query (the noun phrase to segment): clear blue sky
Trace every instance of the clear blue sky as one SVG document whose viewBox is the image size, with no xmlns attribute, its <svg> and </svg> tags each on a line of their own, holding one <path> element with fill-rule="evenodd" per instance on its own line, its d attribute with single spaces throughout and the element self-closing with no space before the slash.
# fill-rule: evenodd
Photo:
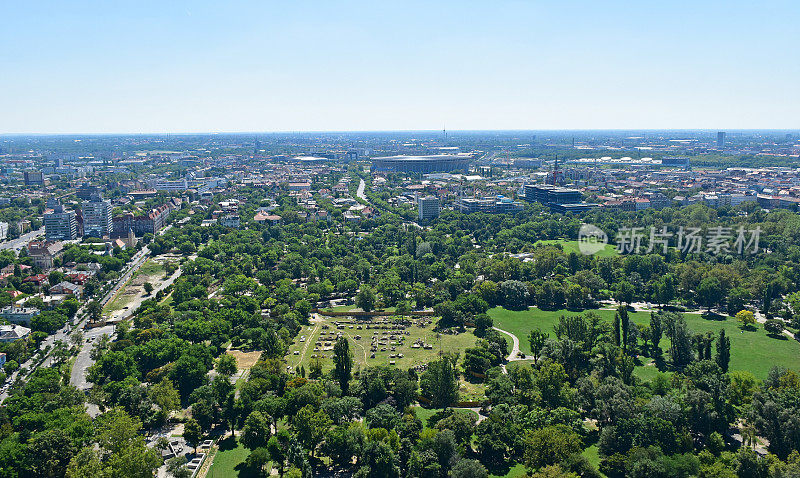
<svg viewBox="0 0 800 478">
<path fill-rule="evenodd" d="M 0 133 L 35 132 L 175 132 L 438 129 L 453 129 L 708 128 L 797 128 L 800 109 L 800 1 L 781 1 L 427 1 L 166 1 L 8 1 L 0 3 Z"/>
</svg>

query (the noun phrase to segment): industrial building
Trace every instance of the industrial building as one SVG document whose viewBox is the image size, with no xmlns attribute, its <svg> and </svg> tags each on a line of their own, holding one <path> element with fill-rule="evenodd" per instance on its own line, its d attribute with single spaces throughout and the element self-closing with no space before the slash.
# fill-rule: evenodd
<svg viewBox="0 0 800 478">
<path fill-rule="evenodd" d="M 674 157 L 663 157 L 660 163 L 664 166 L 675 167 L 679 167 L 687 169 L 690 167 L 690 160 L 688 157 L 680 156 Z"/>
</svg>

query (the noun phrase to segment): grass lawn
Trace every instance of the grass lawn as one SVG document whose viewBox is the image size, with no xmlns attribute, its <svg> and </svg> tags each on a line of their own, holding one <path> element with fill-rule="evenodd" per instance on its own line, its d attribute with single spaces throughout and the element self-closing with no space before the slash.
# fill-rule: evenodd
<svg viewBox="0 0 800 478">
<path fill-rule="evenodd" d="M 489 474 L 490 478 L 516 478 L 524 476 L 526 472 L 525 466 L 521 464 L 517 464 L 511 468 L 505 475 L 499 475 Z"/>
<path fill-rule="evenodd" d="M 565 254 L 573 252 L 581 254 L 577 240 L 570 240 L 558 239 L 556 240 L 541 240 L 536 242 L 536 245 L 541 245 L 560 244 Z M 606 244 L 604 248 L 595 254 L 600 257 L 615 256 L 619 254 L 615 246 L 611 244 Z"/>
<path fill-rule="evenodd" d="M 153 259 L 149 259 L 140 267 L 134 275 L 134 278 L 141 276 L 146 276 L 150 279 L 163 277 L 165 273 L 165 269 L 163 265 L 159 262 L 154 261 Z"/>
<path fill-rule="evenodd" d="M 495 326 L 512 333 L 520 340 L 520 350 L 527 354 L 532 353 L 527 338 L 528 333 L 534 328 L 538 328 L 555 338 L 553 328 L 561 315 L 576 315 L 590 311 L 609 321 L 613 321 L 615 310 L 594 309 L 581 312 L 570 311 L 565 309 L 553 311 L 546 311 L 533 307 L 527 310 L 517 311 L 509 310 L 498 306 L 489 310 L 488 314 L 493 318 Z M 641 324 L 649 323 L 649 312 L 629 312 L 629 316 L 634 323 Z"/>
<path fill-rule="evenodd" d="M 220 447 L 214 457 L 213 461 L 206 478 L 218 478 L 237 477 L 246 478 L 254 477 L 258 476 L 244 466 L 244 462 L 251 452 L 239 442 L 234 444 L 230 438 L 220 442 Z"/>
<path fill-rule="evenodd" d="M 584 450 L 582 454 L 595 468 L 599 468 L 600 462 L 599 450 L 595 443 Z"/>
<path fill-rule="evenodd" d="M 459 396 L 461 401 L 482 401 L 485 397 L 485 387 L 484 383 L 467 381 L 462 378 L 459 383 Z"/>
<path fill-rule="evenodd" d="M 637 366 L 634 371 L 634 375 L 643 381 L 647 382 L 652 380 L 659 372 L 658 368 L 653 364 L 652 358 L 642 357 L 642 366 Z M 670 372 L 664 372 L 669 374 Z"/>
<path fill-rule="evenodd" d="M 442 411 L 442 409 L 438 409 L 426 408 L 419 406 L 412 407 L 415 412 L 417 417 L 422 421 L 424 427 L 428 429 L 428 419 L 436 413 Z M 457 413 L 468 413 L 474 415 L 477 420 L 477 415 L 474 411 L 470 410 L 456 409 Z"/>
<path fill-rule="evenodd" d="M 327 311 L 336 312 L 340 312 L 349 311 L 356 308 L 356 306 L 351 304 L 352 305 L 342 305 L 333 307 L 329 307 L 323 310 Z"/>
<path fill-rule="evenodd" d="M 507 363 L 506 367 L 508 372 L 510 373 L 515 369 L 519 367 L 531 367 L 534 362 L 531 360 L 527 359 L 523 360 L 514 361 Z"/>
<path fill-rule="evenodd" d="M 771 367 L 777 365 L 797 370 L 800 363 L 800 342 L 774 338 L 767 335 L 760 323 L 756 331 L 741 331 L 735 319 L 711 320 L 695 313 L 684 314 L 689 329 L 694 333 L 704 333 L 708 331 L 718 335 L 719 330 L 724 328 L 731 341 L 731 357 L 730 370 L 745 370 L 751 372 L 758 378 L 763 379 Z M 497 307 L 489 310 L 489 315 L 494 319 L 495 325 L 516 335 L 520 341 L 520 350 L 527 354 L 531 352 L 527 337 L 528 332 L 535 327 L 553 335 L 553 328 L 561 315 L 577 314 L 569 310 L 545 311 L 536 308 L 520 311 L 512 311 Z M 654 366 L 638 366 L 635 374 L 645 381 L 651 379 L 658 372 Z M 629 312 L 629 316 L 633 322 L 640 325 L 649 323 L 650 312 Z M 609 321 L 613 321 L 615 310 L 590 310 Z M 666 352 L 670 341 L 664 337 L 659 345 Z M 642 356 L 642 360 L 646 363 L 649 359 Z"/>
<path fill-rule="evenodd" d="M 685 314 L 686 320 L 689 327 L 694 333 L 703 333 L 710 331 L 716 334 L 723 327 L 731 342 L 731 355 L 730 370 L 745 370 L 750 372 L 760 379 L 766 378 L 768 371 L 774 366 L 780 366 L 795 370 L 800 369 L 800 342 L 784 336 L 780 339 L 768 336 L 764 330 L 762 324 L 757 324 L 757 331 L 742 331 L 734 318 L 729 317 L 721 321 L 705 319 L 700 314 Z"/>
</svg>

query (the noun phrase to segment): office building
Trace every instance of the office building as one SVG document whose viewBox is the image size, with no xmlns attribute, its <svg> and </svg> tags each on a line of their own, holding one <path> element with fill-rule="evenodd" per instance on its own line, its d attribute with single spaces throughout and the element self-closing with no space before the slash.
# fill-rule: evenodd
<svg viewBox="0 0 800 478">
<path fill-rule="evenodd" d="M 725 142 L 726 133 L 723 131 L 721 131 L 717 133 L 717 147 L 720 148 L 724 148 Z"/>
<path fill-rule="evenodd" d="M 520 169 L 534 169 L 542 167 L 543 163 L 542 159 L 536 158 L 517 158 L 513 160 L 513 167 Z"/>
<path fill-rule="evenodd" d="M 44 180 L 42 172 L 38 171 L 23 171 L 24 182 L 25 186 L 40 186 L 44 184 Z"/>
<path fill-rule="evenodd" d="M 437 218 L 440 213 L 440 203 L 438 198 L 434 196 L 426 196 L 418 198 L 418 216 L 420 221 L 428 221 Z"/>
<path fill-rule="evenodd" d="M 561 213 L 581 213 L 586 212 L 598 207 L 598 205 L 584 202 L 578 203 L 550 204 L 549 206 L 552 212 Z"/>
<path fill-rule="evenodd" d="M 71 240 L 77 238 L 77 226 L 76 213 L 73 211 L 66 211 L 61 204 L 55 204 L 52 212 L 44 214 L 45 237 L 49 241 Z"/>
<path fill-rule="evenodd" d="M 495 198 L 490 197 L 484 198 L 460 198 L 456 204 L 456 208 L 461 212 L 466 213 L 482 212 L 491 214 L 500 213 L 514 213 L 522 211 L 524 207 L 521 203 L 502 196 L 498 196 Z"/>
<path fill-rule="evenodd" d="M 93 195 L 90 201 L 84 203 L 82 212 L 83 224 L 83 232 L 84 236 L 101 238 L 110 235 L 112 231 L 112 206 L 110 200 L 102 200 L 99 195 Z"/>
<path fill-rule="evenodd" d="M 86 201 L 91 200 L 92 197 L 96 195 L 100 195 L 101 191 L 99 187 L 85 183 L 77 188 L 76 189 L 76 196 L 80 199 Z"/>
<path fill-rule="evenodd" d="M 523 185 L 524 197 L 528 202 L 539 202 L 545 205 L 556 204 L 567 204 L 580 203 L 582 200 L 582 195 L 579 190 L 566 188 L 550 185 L 542 185 L 532 184 L 532 185 Z"/>
<path fill-rule="evenodd" d="M 189 189 L 189 182 L 184 178 L 176 180 L 170 180 L 162 179 L 154 180 L 149 182 L 150 187 L 158 191 L 182 192 Z"/>
<path fill-rule="evenodd" d="M 0 241 L 4 240 L 7 238 L 9 227 L 9 223 L 5 222 L 0 222 Z"/>
<path fill-rule="evenodd" d="M 552 212 L 564 213 L 569 212 L 578 213 L 588 211 L 598 206 L 584 202 L 582 198 L 582 193 L 578 190 L 552 185 L 542 185 L 534 184 L 532 185 L 524 185 L 523 190 L 525 199 L 530 202 L 538 202 L 549 207 Z"/>
</svg>

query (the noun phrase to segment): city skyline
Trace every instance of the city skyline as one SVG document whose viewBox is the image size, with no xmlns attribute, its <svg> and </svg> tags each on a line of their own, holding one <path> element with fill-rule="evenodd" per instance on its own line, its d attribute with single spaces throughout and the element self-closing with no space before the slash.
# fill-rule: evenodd
<svg viewBox="0 0 800 478">
<path fill-rule="evenodd" d="M 0 79 L 6 113 L 0 120 L 0 133 L 158 133 L 467 130 L 680 130 L 791 129 L 800 98 L 795 82 L 800 66 L 789 58 L 800 35 L 793 26 L 800 15 L 799 5 L 785 1 L 756 5 L 743 2 L 633 6 L 617 1 L 598 6 L 584 1 L 565 5 L 513 2 L 486 5 L 457 3 L 377 5 L 354 1 L 335 5 L 301 2 L 289 6 L 242 2 L 224 9 L 208 2 L 162 5 L 147 1 L 124 8 L 98 3 L 15 5 L 5 7 L 7 25 L 0 34 L 1 57 L 9 74 Z"/>
</svg>

